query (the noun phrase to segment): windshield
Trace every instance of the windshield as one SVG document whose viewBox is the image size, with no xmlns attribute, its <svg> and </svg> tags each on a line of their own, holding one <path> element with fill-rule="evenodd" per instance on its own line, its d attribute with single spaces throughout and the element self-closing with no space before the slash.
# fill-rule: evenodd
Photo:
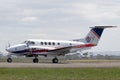
<svg viewBox="0 0 120 80">
<path fill-rule="evenodd" d="M 22 43 L 27 43 L 29 41 L 25 41 Z"/>
<path fill-rule="evenodd" d="M 35 44 L 35 42 L 31 41 L 24 41 L 24 43 L 29 44 Z"/>
</svg>

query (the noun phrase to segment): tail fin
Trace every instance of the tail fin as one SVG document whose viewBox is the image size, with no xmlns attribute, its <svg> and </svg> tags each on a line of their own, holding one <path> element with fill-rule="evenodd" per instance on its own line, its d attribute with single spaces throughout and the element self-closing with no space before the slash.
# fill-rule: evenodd
<svg viewBox="0 0 120 80">
<path fill-rule="evenodd" d="M 103 32 L 105 28 L 111 28 L 116 26 L 94 26 L 96 27 L 92 27 L 92 28 L 88 34 L 85 38 L 86 43 L 89 43 L 97 45 L 100 39 Z"/>
</svg>

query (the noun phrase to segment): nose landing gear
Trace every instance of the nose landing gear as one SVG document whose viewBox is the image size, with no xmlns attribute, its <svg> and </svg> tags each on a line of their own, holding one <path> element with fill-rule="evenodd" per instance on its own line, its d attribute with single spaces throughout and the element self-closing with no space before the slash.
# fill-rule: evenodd
<svg viewBox="0 0 120 80">
<path fill-rule="evenodd" d="M 7 61 L 9 63 L 13 62 L 12 61 L 12 58 L 8 58 Z"/>
</svg>

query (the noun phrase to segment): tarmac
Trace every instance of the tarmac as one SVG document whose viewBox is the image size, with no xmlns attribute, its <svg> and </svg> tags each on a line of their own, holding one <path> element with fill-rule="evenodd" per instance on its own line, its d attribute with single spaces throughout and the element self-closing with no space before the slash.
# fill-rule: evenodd
<svg viewBox="0 0 120 80">
<path fill-rule="evenodd" d="M 120 62 L 108 62 L 94 63 L 56 63 L 58 64 L 50 63 L 10 63 L 4 62 L 6 63 L 3 62 L 1 63 L 0 64 L 0 68 L 120 68 Z"/>
</svg>

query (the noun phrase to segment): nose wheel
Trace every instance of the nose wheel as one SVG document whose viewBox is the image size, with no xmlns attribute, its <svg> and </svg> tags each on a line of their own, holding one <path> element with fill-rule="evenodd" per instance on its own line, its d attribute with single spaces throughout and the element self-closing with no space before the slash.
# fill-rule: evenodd
<svg viewBox="0 0 120 80">
<path fill-rule="evenodd" d="M 54 63 L 58 63 L 59 59 L 58 61 L 58 58 L 53 58 L 52 62 Z"/>
<path fill-rule="evenodd" d="M 12 61 L 12 58 L 8 58 L 7 61 L 9 63 L 13 62 Z"/>
<path fill-rule="evenodd" d="M 38 63 L 39 61 L 39 59 L 38 58 L 34 58 L 33 61 L 33 63 Z"/>
</svg>

